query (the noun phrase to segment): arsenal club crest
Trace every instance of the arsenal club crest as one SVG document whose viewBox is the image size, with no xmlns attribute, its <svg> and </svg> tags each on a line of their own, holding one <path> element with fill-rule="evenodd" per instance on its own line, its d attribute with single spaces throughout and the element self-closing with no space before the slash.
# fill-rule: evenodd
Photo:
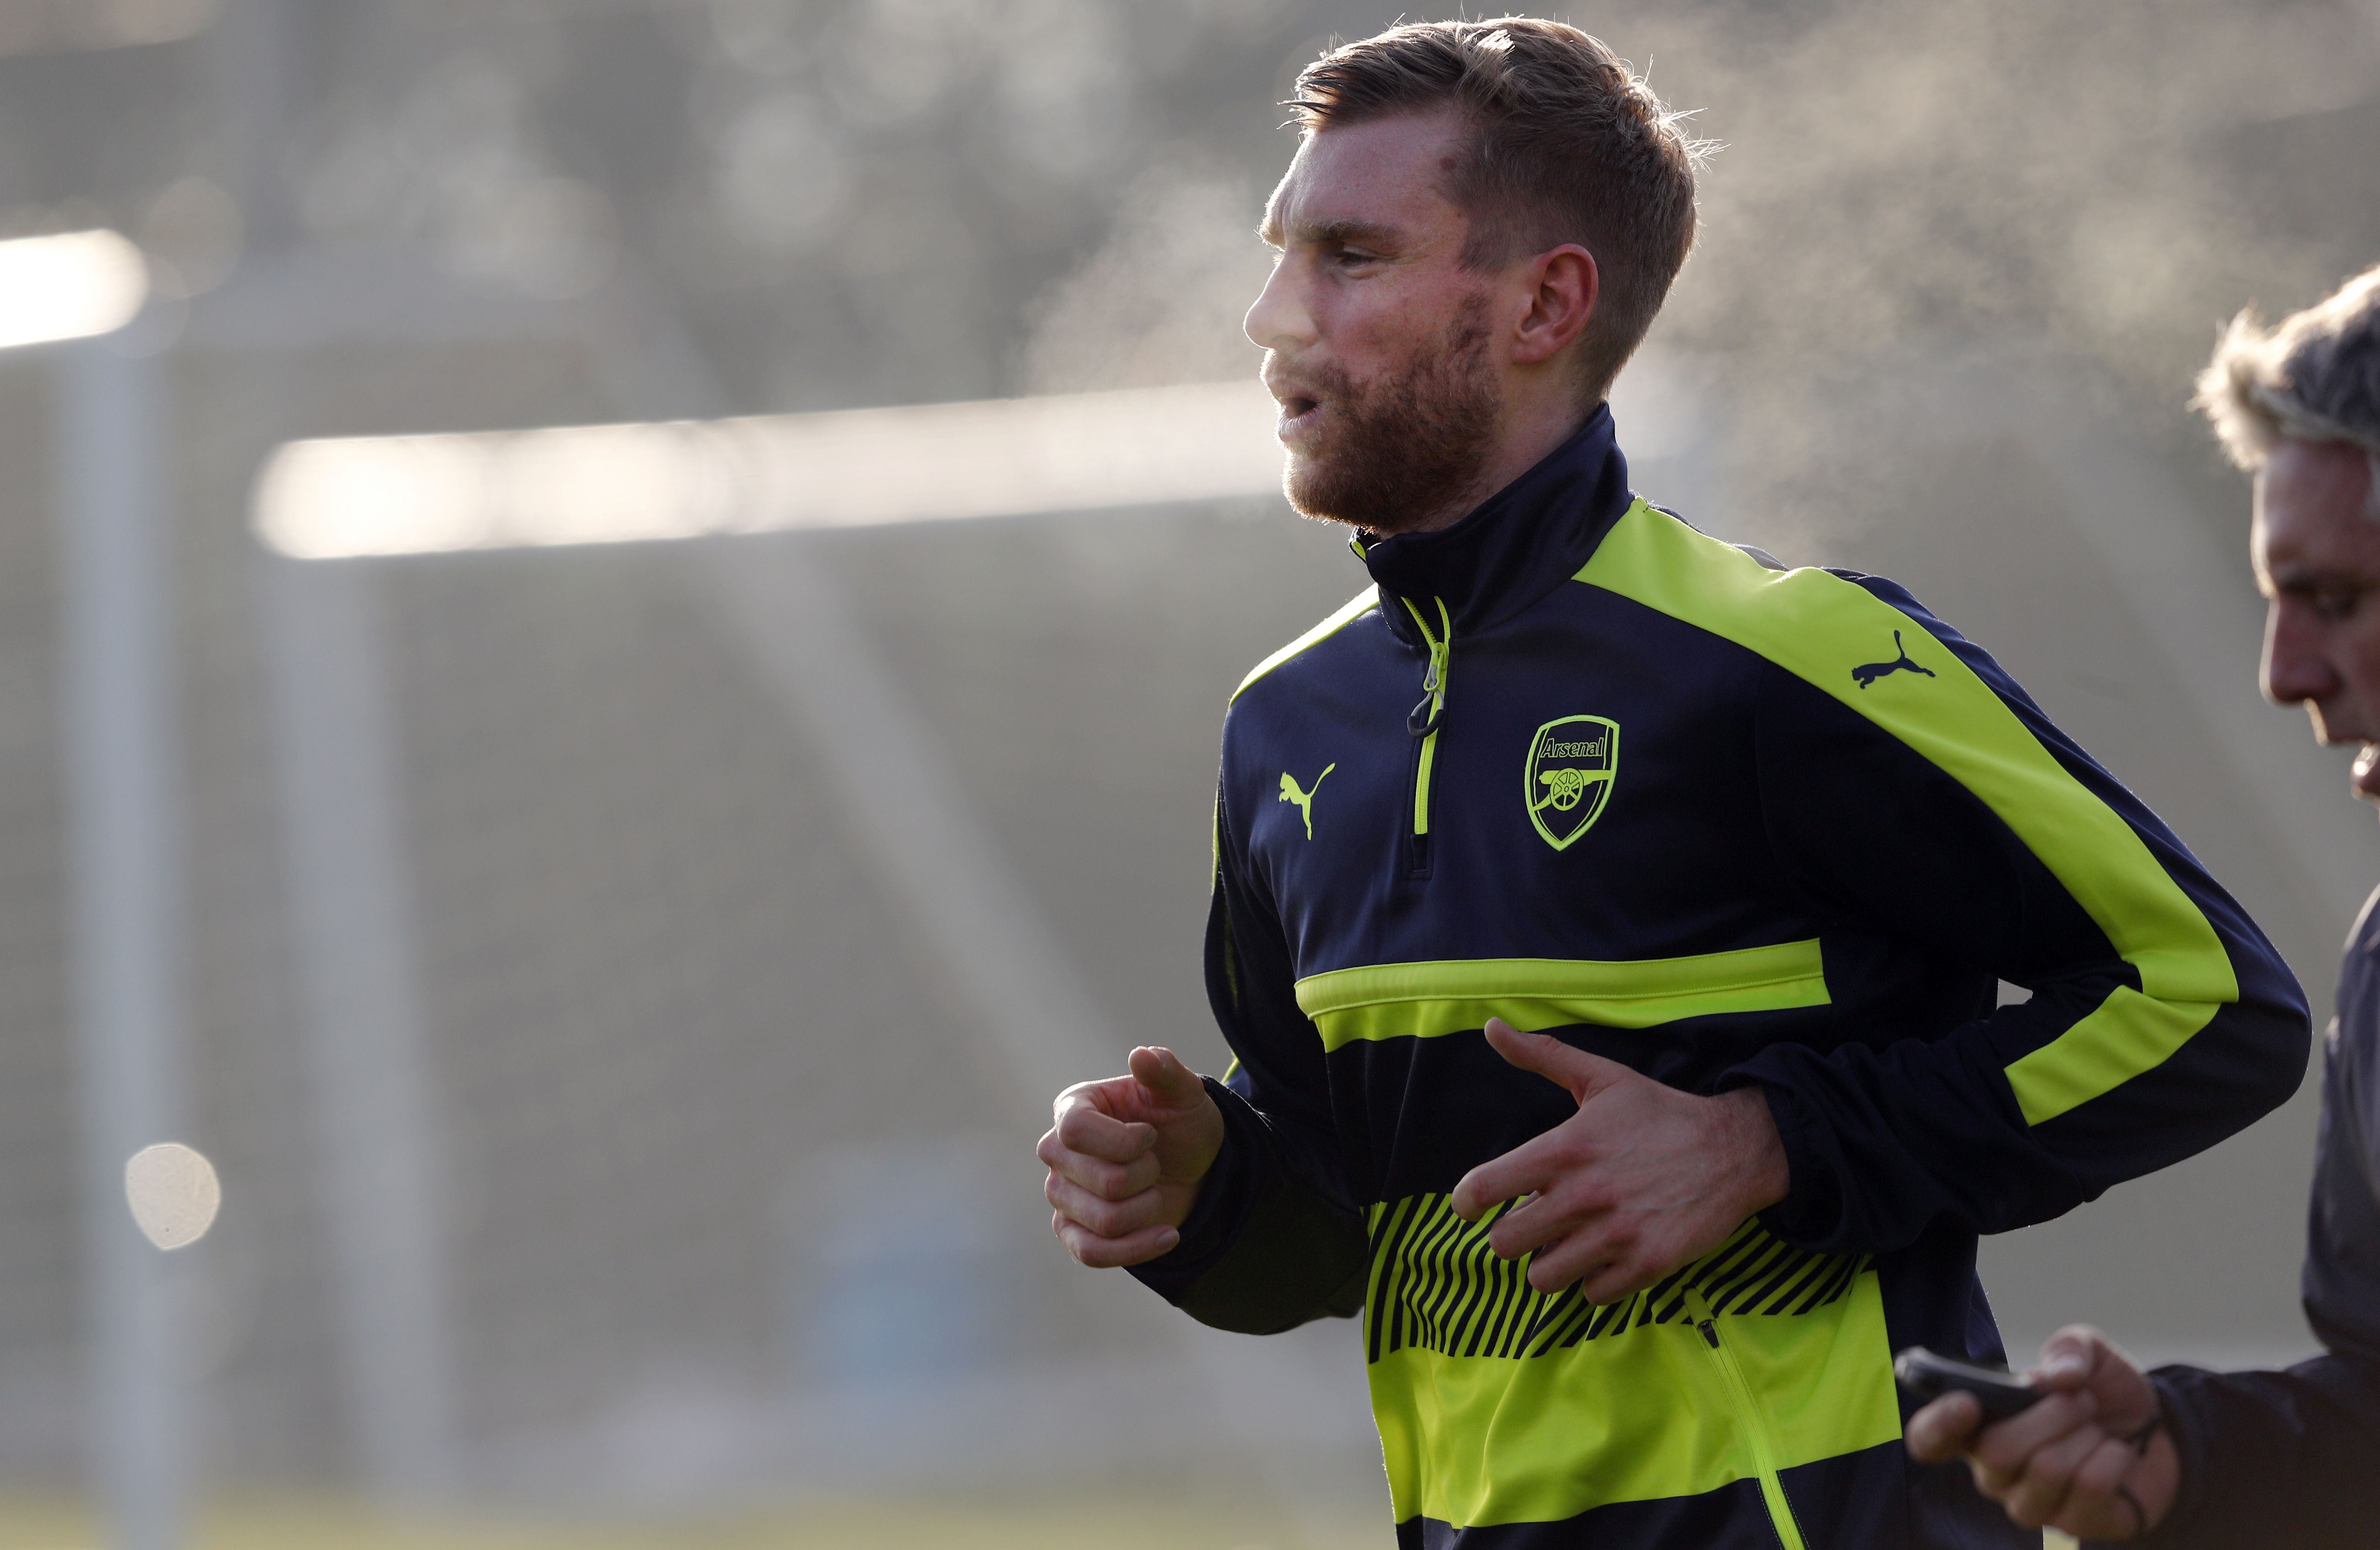
<svg viewBox="0 0 2380 1550">
<path fill-rule="evenodd" d="M 1597 716 L 1576 715 L 1555 720 L 1539 728 L 1532 740 L 1524 769 L 1524 801 L 1531 822 L 1543 839 L 1558 852 L 1566 848 L 1592 826 L 1607 805 L 1616 779 L 1620 729 L 1616 721 Z"/>
</svg>

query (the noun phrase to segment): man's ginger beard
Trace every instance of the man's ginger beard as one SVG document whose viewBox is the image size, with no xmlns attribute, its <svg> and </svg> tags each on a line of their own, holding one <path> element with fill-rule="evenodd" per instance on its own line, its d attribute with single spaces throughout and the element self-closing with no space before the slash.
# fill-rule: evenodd
<svg viewBox="0 0 2380 1550">
<path fill-rule="evenodd" d="M 1305 456 L 1291 456 L 1284 477 L 1285 494 L 1300 514 L 1387 535 L 1398 533 L 1469 491 L 1488 462 L 1502 403 L 1488 364 L 1485 298 L 1475 297 L 1463 303 L 1439 346 L 1424 351 L 1402 369 L 1358 386 L 1340 367 L 1323 365 L 1311 372 L 1311 381 L 1329 409 L 1317 443 Z"/>
</svg>

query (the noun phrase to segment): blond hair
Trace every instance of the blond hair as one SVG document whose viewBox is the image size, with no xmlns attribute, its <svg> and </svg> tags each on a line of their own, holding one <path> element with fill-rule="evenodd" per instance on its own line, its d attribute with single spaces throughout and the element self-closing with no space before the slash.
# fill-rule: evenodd
<svg viewBox="0 0 2380 1550">
<path fill-rule="evenodd" d="M 2375 266 L 2344 284 L 2334 295 L 2267 329 L 2252 307 L 2239 313 L 2222 333 L 2212 358 L 2198 378 L 2192 406 L 2205 414 L 2232 461 L 2245 470 L 2260 469 L 2273 448 L 2283 439 L 2358 446 L 2368 454 L 2372 476 L 2366 505 L 2380 518 L 2380 266 Z"/>
</svg>

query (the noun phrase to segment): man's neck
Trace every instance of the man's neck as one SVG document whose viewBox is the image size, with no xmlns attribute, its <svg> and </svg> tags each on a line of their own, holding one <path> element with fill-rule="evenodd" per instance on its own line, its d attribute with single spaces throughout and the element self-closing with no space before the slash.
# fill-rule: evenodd
<svg viewBox="0 0 2380 1550">
<path fill-rule="evenodd" d="M 1518 416 L 1500 428 L 1496 448 L 1471 482 L 1432 507 L 1419 519 L 1398 527 L 1401 533 L 1436 532 L 1453 526 L 1522 476 L 1575 434 L 1592 411 L 1581 412 L 1573 403 L 1548 404 L 1536 412 Z"/>
</svg>

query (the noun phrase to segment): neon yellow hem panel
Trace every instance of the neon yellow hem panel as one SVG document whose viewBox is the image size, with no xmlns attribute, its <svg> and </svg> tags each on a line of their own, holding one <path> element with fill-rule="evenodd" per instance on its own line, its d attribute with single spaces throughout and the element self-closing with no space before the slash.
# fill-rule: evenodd
<svg viewBox="0 0 2380 1550">
<path fill-rule="evenodd" d="M 1281 664 L 1327 638 L 1378 605 L 1378 596 L 1377 588 L 1367 588 L 1307 632 L 1265 659 L 1251 670 L 1233 692 L 1233 699 L 1259 679 Z"/>
<path fill-rule="evenodd" d="M 1569 1291 L 1550 1297 L 1526 1289 L 1519 1263 L 1496 1261 L 1485 1249 L 1486 1223 L 1442 1230 L 1443 1197 L 1423 1197 L 1373 1209 L 1376 1234 L 1392 1241 L 1376 1259 L 1366 1338 L 1378 1350 L 1385 1318 L 1408 1340 L 1370 1362 L 1370 1385 L 1396 1521 L 1420 1515 L 1460 1527 L 1563 1520 L 1599 1506 L 1694 1495 L 1890 1442 L 1901 1435 L 1877 1274 L 1863 1258 L 1803 1253 L 1778 1242 L 1750 1224 L 1702 1263 L 1718 1293 L 1686 1292 L 1694 1274 L 1600 1310 Z M 1381 1281 L 1415 1258 L 1475 1289 L 1467 1299 L 1417 1285 L 1382 1295 Z M 1747 1392 L 1736 1394 L 1714 1351 L 1725 1349 Z M 1407 1231 L 1378 1234 L 1383 1215 L 1407 1219 Z M 1469 1317 L 1446 1318 L 1448 1302 L 1463 1302 Z M 1782 1284 L 1775 1299 L 1738 1295 Z M 1491 1333 L 1520 1328 L 1518 1341 Z M 1484 1343 L 1465 1331 L 1491 1330 Z"/>
<path fill-rule="evenodd" d="M 1298 1005 L 1319 1028 L 1326 1052 L 1358 1040 L 1437 1036 L 1479 1029 L 1493 1016 L 1525 1033 L 1579 1023 L 1638 1029 L 1695 1016 L 1828 1005 L 1818 939 L 1702 955 L 1632 962 L 1505 959 L 1393 963 L 1336 970 L 1301 979 L 1294 987 Z"/>
<path fill-rule="evenodd" d="M 2163 1063 L 2239 993 L 2229 962 L 2213 927 L 2125 820 L 2070 776 L 2005 702 L 1946 647 L 1925 651 L 1930 677 L 1894 673 L 1861 686 L 1852 672 L 1898 630 L 1911 632 L 1910 618 L 1857 585 L 1813 568 L 1773 573 L 1744 553 L 1651 509 L 1640 500 L 1624 514 L 1575 577 L 1745 647 L 1852 708 L 1945 771 L 1991 808 L 2071 894 L 2140 976 L 2141 991 L 2120 990 L 2056 1039 L 2010 1064 L 2005 1072 L 2028 1124 L 2041 1124 Z"/>
</svg>

